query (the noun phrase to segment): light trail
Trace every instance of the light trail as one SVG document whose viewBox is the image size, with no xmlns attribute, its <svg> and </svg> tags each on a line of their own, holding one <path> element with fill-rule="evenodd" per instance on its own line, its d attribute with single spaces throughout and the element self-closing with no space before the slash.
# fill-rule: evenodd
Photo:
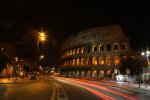
<svg viewBox="0 0 150 100">
<path fill-rule="evenodd" d="M 104 90 L 108 92 L 110 92 L 114 94 L 116 94 L 125 98 L 132 100 L 136 100 L 138 99 L 134 97 L 129 95 L 118 92 L 117 92 L 113 90 L 111 90 L 107 88 L 97 85 L 83 82 L 75 81 L 76 80 L 71 80 L 64 78 L 62 78 L 69 81 L 79 83 L 77 84 L 82 84 L 88 86 L 94 87 L 99 89 Z"/>
<path fill-rule="evenodd" d="M 96 91 L 96 90 L 86 87 L 82 85 L 76 84 L 78 83 L 74 83 L 70 81 L 69 82 L 69 83 L 74 84 L 88 90 L 89 91 L 96 95 L 101 99 L 108 100 L 116 100 L 116 99 L 101 93 Z M 68 81 L 64 80 L 66 81 L 62 80 L 58 80 L 65 83 L 67 82 L 68 84 Z"/>
</svg>

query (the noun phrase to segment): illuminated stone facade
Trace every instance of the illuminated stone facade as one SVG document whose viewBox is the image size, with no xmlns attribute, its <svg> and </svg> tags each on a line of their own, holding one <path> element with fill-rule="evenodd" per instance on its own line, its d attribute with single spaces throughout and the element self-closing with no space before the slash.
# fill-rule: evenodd
<svg viewBox="0 0 150 100">
<path fill-rule="evenodd" d="M 73 77 L 85 77 L 98 78 L 102 78 L 106 76 L 111 77 L 113 78 L 115 70 L 118 74 L 119 73 L 119 69 L 122 59 L 123 59 L 129 56 L 135 57 L 135 55 L 131 50 L 128 37 L 126 37 L 122 29 L 119 25 L 108 25 L 110 26 L 106 26 L 93 28 L 79 32 L 77 35 L 68 37 L 68 38 L 63 41 L 61 49 L 61 65 L 60 67 L 62 76 L 63 75 Z"/>
</svg>

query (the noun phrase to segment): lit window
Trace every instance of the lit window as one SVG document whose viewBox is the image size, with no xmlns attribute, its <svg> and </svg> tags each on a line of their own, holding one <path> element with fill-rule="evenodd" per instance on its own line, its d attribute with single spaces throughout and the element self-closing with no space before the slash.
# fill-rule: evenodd
<svg viewBox="0 0 150 100">
<path fill-rule="evenodd" d="M 75 61 L 74 59 L 72 63 L 74 63 L 72 65 L 74 66 L 75 65 Z"/>
<path fill-rule="evenodd" d="M 114 64 L 117 65 L 120 63 L 119 57 L 117 56 L 115 56 L 114 59 Z"/>
<path fill-rule="evenodd" d="M 86 60 L 86 65 L 90 65 L 90 59 L 88 57 Z"/>
<path fill-rule="evenodd" d="M 100 65 L 104 65 L 104 58 L 102 57 L 99 58 L 99 63 Z"/>
<path fill-rule="evenodd" d="M 84 47 L 82 47 L 81 52 L 82 53 L 84 53 L 85 49 L 84 51 Z"/>
<path fill-rule="evenodd" d="M 111 71 L 109 70 L 107 70 L 107 75 L 111 75 Z"/>
<path fill-rule="evenodd" d="M 77 54 L 80 53 L 80 49 L 78 48 L 77 50 Z"/>
<path fill-rule="evenodd" d="M 75 48 L 73 51 L 73 54 L 75 54 Z"/>
<path fill-rule="evenodd" d="M 112 58 L 108 57 L 107 56 L 106 62 L 108 66 L 112 65 Z"/>
<path fill-rule="evenodd" d="M 70 50 L 70 55 L 72 55 L 72 50 Z"/>
<path fill-rule="evenodd" d="M 80 65 L 80 61 L 81 60 L 77 59 L 77 65 Z"/>
<path fill-rule="evenodd" d="M 92 60 L 93 65 L 97 65 L 97 58 L 95 57 L 93 57 L 93 62 Z"/>
<path fill-rule="evenodd" d="M 81 65 L 84 65 L 84 58 L 82 58 L 81 61 Z"/>
<path fill-rule="evenodd" d="M 100 77 L 104 77 L 104 71 L 102 69 L 100 72 Z"/>
</svg>

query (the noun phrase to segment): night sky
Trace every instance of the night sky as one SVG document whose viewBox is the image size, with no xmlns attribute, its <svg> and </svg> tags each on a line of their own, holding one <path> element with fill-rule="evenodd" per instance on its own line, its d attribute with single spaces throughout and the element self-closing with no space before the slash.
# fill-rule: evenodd
<svg viewBox="0 0 150 100">
<path fill-rule="evenodd" d="M 79 31 L 94 27 L 100 26 L 117 24 L 121 25 L 126 34 L 130 39 L 130 43 L 133 49 L 134 50 L 138 50 L 142 48 L 150 47 L 150 27 L 149 22 L 150 24 L 150 19 L 148 5 L 146 5 L 146 2 L 140 2 L 129 0 L 129 2 L 126 0 L 118 2 L 114 0 L 106 1 L 108 0 L 97 0 L 98 2 L 94 0 L 80 2 L 68 0 L 52 1 L 52 0 L 22 0 L 1 0 L 0 3 L 0 43 L 11 43 L 15 44 L 18 48 L 20 55 L 24 57 L 32 57 L 36 54 L 33 53 L 36 47 L 36 43 L 35 30 L 38 31 L 42 30 L 47 32 L 48 37 L 45 43 L 40 45 L 44 53 L 47 54 L 47 58 L 49 59 L 49 63 L 53 65 L 57 64 L 60 56 L 60 45 L 63 39 L 67 37 L 72 34 L 77 34 Z M 30 51 L 33 50 L 33 52 Z"/>
</svg>

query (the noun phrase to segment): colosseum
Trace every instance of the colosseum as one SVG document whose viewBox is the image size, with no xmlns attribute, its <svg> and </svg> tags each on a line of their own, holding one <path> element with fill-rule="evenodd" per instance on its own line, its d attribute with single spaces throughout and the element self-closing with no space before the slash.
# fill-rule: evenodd
<svg viewBox="0 0 150 100">
<path fill-rule="evenodd" d="M 135 53 L 131 51 L 131 46 L 130 48 L 129 40 L 127 36 L 125 36 L 124 32 L 120 26 L 121 25 L 109 25 L 107 26 L 103 26 L 89 29 L 79 32 L 75 35 L 70 36 L 63 41 L 61 48 L 61 66 L 60 64 L 61 75 L 71 77 L 76 77 L 95 78 L 103 78 L 107 77 L 114 78 L 114 75 L 120 73 L 119 68 L 121 64 L 122 59 L 129 57 L 127 56 L 135 57 Z"/>
</svg>

